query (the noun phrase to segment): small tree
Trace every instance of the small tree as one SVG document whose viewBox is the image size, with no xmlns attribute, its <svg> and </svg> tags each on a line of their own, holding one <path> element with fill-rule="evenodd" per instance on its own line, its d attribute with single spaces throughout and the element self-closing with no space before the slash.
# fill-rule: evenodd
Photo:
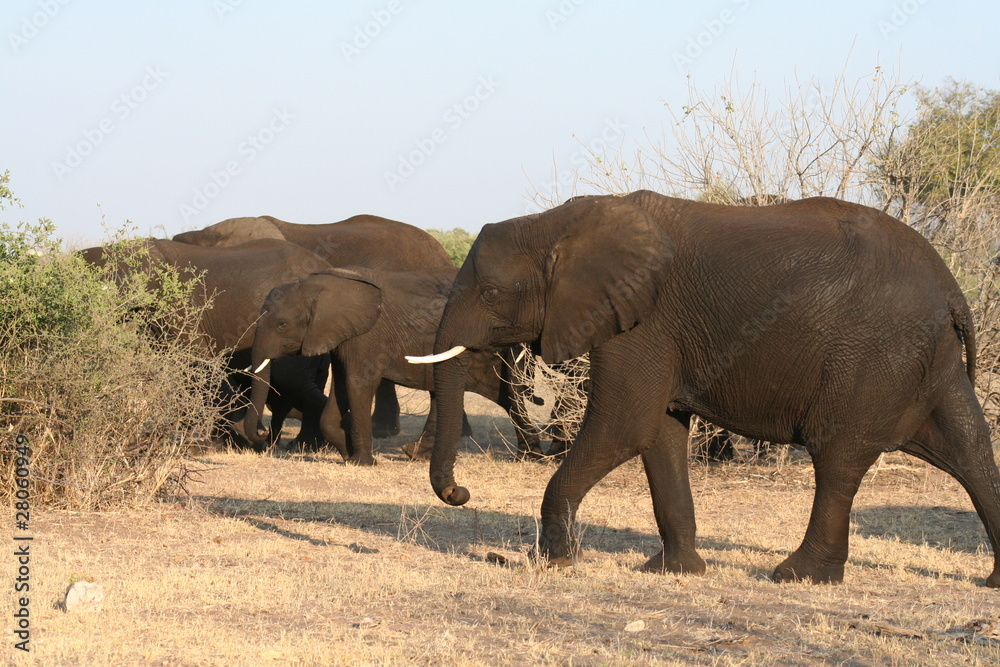
<svg viewBox="0 0 1000 667">
<path fill-rule="evenodd" d="M 449 231 L 445 231 L 433 229 L 427 231 L 442 245 L 452 261 L 455 265 L 460 267 L 464 262 L 477 236 L 461 228 L 456 228 Z"/>
<path fill-rule="evenodd" d="M 150 499 L 184 474 L 183 456 L 189 446 L 207 440 L 220 414 L 215 395 L 226 370 L 223 358 L 206 356 L 195 335 L 202 310 L 191 306 L 190 295 L 196 284 L 161 268 L 165 290 L 151 290 L 149 280 L 114 282 L 74 254 L 63 252 L 51 221 L 43 220 L 35 224 L 20 223 L 16 228 L 0 227 L 0 433 L 0 479 L 14 478 L 14 434 L 25 435 L 33 451 L 30 463 L 33 502 L 77 509 L 91 509 Z M 135 257 L 145 246 L 120 240 L 109 252 Z M 0 501 L 8 503 L 15 489 L 11 483 L 0 485 Z M 178 335 L 157 335 L 166 320 Z M 8 190 L 4 202 L 15 203 Z"/>
</svg>

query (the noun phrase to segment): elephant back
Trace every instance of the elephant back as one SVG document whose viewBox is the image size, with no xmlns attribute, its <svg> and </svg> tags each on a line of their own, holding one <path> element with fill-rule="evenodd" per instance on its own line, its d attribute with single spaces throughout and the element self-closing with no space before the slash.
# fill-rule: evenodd
<svg viewBox="0 0 1000 667">
<path fill-rule="evenodd" d="M 409 224 L 372 215 L 358 215 L 339 222 L 315 225 L 290 223 L 270 218 L 282 231 L 286 239 L 310 250 L 327 260 L 333 266 L 360 266 L 371 269 L 389 271 L 406 271 L 436 267 L 452 266 L 452 262 L 441 244 L 426 231 Z"/>
</svg>

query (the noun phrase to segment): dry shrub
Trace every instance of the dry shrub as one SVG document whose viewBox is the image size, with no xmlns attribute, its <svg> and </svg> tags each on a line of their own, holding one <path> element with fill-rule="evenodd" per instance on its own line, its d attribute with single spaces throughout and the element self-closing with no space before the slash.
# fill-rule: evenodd
<svg viewBox="0 0 1000 667">
<path fill-rule="evenodd" d="M 1000 254 L 1000 94 L 951 81 L 936 91 L 916 88 L 916 111 L 905 113 L 912 86 L 877 67 L 870 75 L 853 82 L 841 74 L 828 84 L 815 80 L 790 84 L 776 105 L 763 87 L 755 82 L 745 88 L 735 77 L 707 93 L 690 84 L 688 101 L 676 112 L 668 102 L 669 122 L 662 137 L 650 138 L 631 155 L 615 149 L 589 155 L 589 165 L 576 175 L 582 192 L 533 193 L 533 203 L 553 206 L 576 194 L 624 194 L 641 188 L 714 203 L 761 205 L 811 196 L 830 196 L 871 206 L 888 212 L 921 232 L 937 249 L 956 276 L 972 307 L 977 335 L 979 376 L 976 385 L 996 440 L 1000 439 Z M 714 427 L 695 419 L 692 438 L 704 440 Z M 567 392 L 578 380 L 567 378 Z"/>
<path fill-rule="evenodd" d="M 0 502 L 10 502 L 13 491 L 15 433 L 26 436 L 31 447 L 30 470 L 32 500 L 50 507 L 94 509 L 146 501 L 185 475 L 183 456 L 189 446 L 207 439 L 222 409 L 213 404 L 225 370 L 222 358 L 208 356 L 191 333 L 196 332 L 201 310 L 190 306 L 188 296 L 196 283 L 183 281 L 163 268 L 154 285 L 146 279 L 112 282 L 73 254 L 61 252 L 51 224 L 44 220 L 37 225 L 21 225 L 19 230 L 0 229 L 0 394 L 0 427 L 5 435 L 0 443 Z M 142 245 L 120 241 L 114 250 L 133 262 L 141 262 Z"/>
</svg>

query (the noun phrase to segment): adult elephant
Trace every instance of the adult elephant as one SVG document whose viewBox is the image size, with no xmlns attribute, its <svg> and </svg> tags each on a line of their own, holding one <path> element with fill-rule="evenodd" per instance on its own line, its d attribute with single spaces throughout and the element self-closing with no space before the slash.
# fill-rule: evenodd
<svg viewBox="0 0 1000 667">
<path fill-rule="evenodd" d="M 209 354 L 230 353 L 232 373 L 222 395 L 235 394 L 249 387 L 245 374 L 237 370 L 248 366 L 260 305 L 274 286 L 331 266 L 325 260 L 298 245 L 275 239 L 252 241 L 238 246 L 218 248 L 201 247 L 160 239 L 147 239 L 135 262 L 119 257 L 113 270 L 119 280 L 132 271 L 144 271 L 156 282 L 155 266 L 166 265 L 178 269 L 182 277 L 201 281 L 191 296 L 196 306 L 212 302 L 199 321 L 199 343 Z M 318 422 L 326 403 L 324 388 L 330 358 L 317 357 L 300 360 L 285 360 L 274 370 L 274 389 L 267 400 L 273 411 L 273 441 L 280 432 L 282 422 L 292 408 L 298 408 L 303 414 L 303 426 L 295 441 L 312 447 L 324 445 Z M 86 261 L 99 266 L 106 266 L 109 256 L 105 247 L 95 247 L 80 252 Z M 240 418 L 242 412 L 228 414 L 230 419 Z"/>
<path fill-rule="evenodd" d="M 543 213 L 485 226 L 457 277 L 439 329 L 435 350 L 450 359 L 436 366 L 437 434 L 429 472 L 434 491 L 446 503 L 459 506 L 469 499 L 468 491 L 454 482 L 453 469 L 468 350 L 487 351 L 525 340 L 550 364 L 590 352 L 592 385 L 582 428 L 544 494 L 539 551 L 557 563 L 569 563 L 577 548 L 571 532 L 577 507 L 589 489 L 615 467 L 637 455 L 642 456 L 663 548 L 644 565 L 644 570 L 702 573 L 706 565 L 695 549 L 695 521 L 686 460 L 689 421 L 694 414 L 745 437 L 804 445 L 813 459 L 816 487 L 812 512 L 802 545 L 774 570 L 776 581 L 841 582 L 848 553 L 849 511 L 863 475 L 881 453 L 901 449 L 953 475 L 966 488 L 984 524 L 994 552 L 994 568 L 985 585 L 1000 587 L 1000 480 L 983 414 L 973 389 L 976 349 L 970 310 L 957 283 L 933 248 L 917 232 L 878 210 L 825 197 L 763 207 L 737 207 L 699 203 L 642 191 L 621 197 L 605 196 L 570 203 Z"/>
<path fill-rule="evenodd" d="M 294 243 L 317 254 L 334 266 L 359 266 L 375 270 L 404 271 L 453 265 L 450 259 L 438 241 L 425 231 L 409 224 L 363 213 L 338 222 L 318 224 L 303 224 L 284 221 L 272 216 L 241 217 L 228 219 L 199 230 L 184 232 L 173 237 L 173 241 L 202 246 L 217 247 L 237 245 L 253 240 L 276 239 Z M 389 436 L 399 433 L 399 405 L 393 386 L 386 381 L 379 386 L 374 417 L 376 436 Z"/>
<path fill-rule="evenodd" d="M 381 377 L 410 388 L 433 391 L 432 368 L 408 364 L 403 356 L 428 354 L 433 347 L 440 319 L 457 270 L 454 266 L 406 272 L 375 271 L 356 267 L 325 270 L 273 289 L 264 301 L 253 344 L 252 361 L 256 374 L 243 430 L 252 439 L 261 439 L 258 427 L 270 371 L 268 360 L 278 360 L 294 354 L 314 355 L 331 352 L 347 391 L 328 402 L 320 423 L 326 440 L 338 446 L 349 462 L 361 465 L 374 465 L 370 414 L 375 391 Z M 520 456 L 541 456 L 537 436 L 530 440 L 523 432 L 527 426 L 517 390 L 509 383 L 510 351 L 506 360 L 491 352 L 469 355 L 469 366 L 461 389 L 478 393 L 505 408 L 517 425 Z M 430 414 L 421 438 L 403 448 L 413 458 L 423 458 L 431 446 L 435 410 L 433 393 Z M 343 416 L 348 423 L 345 433 Z"/>
</svg>

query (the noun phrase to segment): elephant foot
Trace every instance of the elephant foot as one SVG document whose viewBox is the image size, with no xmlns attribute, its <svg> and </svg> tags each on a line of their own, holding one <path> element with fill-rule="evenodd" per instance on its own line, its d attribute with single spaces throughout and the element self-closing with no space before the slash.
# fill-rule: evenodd
<svg viewBox="0 0 1000 667">
<path fill-rule="evenodd" d="M 378 464 L 374 456 L 370 454 L 358 454 L 356 453 L 349 457 L 346 462 L 351 465 L 364 466 L 374 466 Z"/>
<path fill-rule="evenodd" d="M 543 527 L 537 548 L 532 548 L 528 556 L 533 560 L 545 560 L 550 566 L 559 567 L 573 566 L 580 559 L 581 551 L 577 540 L 564 532 L 560 531 L 552 538 L 547 538 Z"/>
<path fill-rule="evenodd" d="M 379 423 L 373 422 L 372 427 L 372 436 L 375 438 L 389 438 L 397 435 L 402 431 L 398 422 L 392 423 Z"/>
<path fill-rule="evenodd" d="M 1000 588 L 1000 567 L 996 567 L 990 576 L 986 579 L 985 584 L 987 587 L 994 588 Z"/>
<path fill-rule="evenodd" d="M 288 449 L 293 449 L 302 452 L 317 452 L 321 450 L 326 446 L 326 442 L 324 441 L 308 439 L 295 439 L 288 444 Z"/>
<path fill-rule="evenodd" d="M 573 566 L 579 558 L 568 556 L 562 556 L 558 557 L 546 556 L 533 546 L 528 552 L 527 558 L 530 563 L 535 563 L 545 567 L 550 567 L 561 568 Z"/>
<path fill-rule="evenodd" d="M 777 583 L 794 582 L 803 582 L 808 581 L 815 584 L 826 583 L 842 583 L 844 575 L 844 564 L 823 564 L 808 559 L 795 552 L 776 567 L 771 577 Z"/>
<path fill-rule="evenodd" d="M 565 440 L 553 439 L 550 444 L 547 456 L 559 460 L 563 459 L 568 451 L 569 450 L 570 442 Z"/>
<path fill-rule="evenodd" d="M 666 556 L 662 550 L 640 567 L 639 571 L 661 574 L 667 573 L 700 575 L 706 573 L 706 562 L 694 551 L 678 555 Z"/>
<path fill-rule="evenodd" d="M 520 443 L 515 457 L 517 461 L 538 461 L 547 458 L 543 453 L 538 442 L 536 441 L 529 443 Z"/>
<path fill-rule="evenodd" d="M 423 438 L 419 438 L 418 440 L 404 444 L 401 449 L 411 460 L 418 461 L 429 461 L 433 445 L 433 439 Z"/>
</svg>

